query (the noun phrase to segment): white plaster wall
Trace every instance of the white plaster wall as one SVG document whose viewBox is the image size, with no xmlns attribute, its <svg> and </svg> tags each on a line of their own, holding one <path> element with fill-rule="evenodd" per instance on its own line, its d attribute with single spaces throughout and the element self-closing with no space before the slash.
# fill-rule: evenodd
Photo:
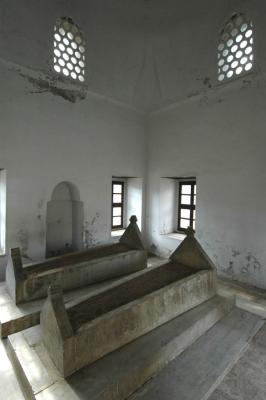
<svg viewBox="0 0 266 400">
<path fill-rule="evenodd" d="M 179 26 L 179 37 L 175 36 L 175 45 L 171 40 L 173 53 L 170 57 L 166 46 L 162 46 L 161 50 L 165 49 L 164 78 L 161 88 L 165 99 L 176 99 L 172 104 L 150 114 L 148 143 L 149 150 L 147 220 L 147 230 L 151 249 L 161 255 L 168 256 L 179 245 L 180 241 L 171 237 L 160 234 L 160 177 L 196 176 L 198 185 L 196 234 L 199 239 L 218 267 L 218 272 L 231 278 L 266 288 L 266 219 L 264 207 L 266 197 L 265 130 L 266 119 L 265 110 L 266 82 L 265 2 L 257 1 L 204 1 L 194 2 L 190 17 L 186 16 Z M 252 73 L 232 82 L 220 85 L 217 81 L 216 52 L 219 30 L 226 21 L 235 12 L 245 12 L 252 19 L 255 33 L 254 42 L 255 66 Z M 206 13 L 193 14 L 198 7 Z M 179 4 L 181 15 L 186 7 Z M 178 68 L 172 69 L 174 63 Z M 180 51 L 176 52 L 179 43 Z"/>
<path fill-rule="evenodd" d="M 174 232 L 176 229 L 177 215 L 176 217 L 177 197 L 177 184 L 175 179 L 167 178 L 161 178 L 159 185 L 160 190 L 159 197 L 159 230 L 160 234 L 168 234 Z"/>
<path fill-rule="evenodd" d="M 203 246 L 217 265 L 220 273 L 236 279 L 266 288 L 266 215 L 265 210 L 266 188 L 266 169 L 265 156 L 266 138 L 265 134 L 266 118 L 265 108 L 266 86 L 265 76 L 253 76 L 249 83 L 242 83 L 243 79 L 231 85 L 227 85 L 176 105 L 167 110 L 153 114 L 150 118 L 149 142 L 150 146 L 149 161 L 148 221 L 149 239 L 152 249 L 167 256 L 180 242 L 160 234 L 159 210 L 160 176 L 197 176 L 197 211 L 196 234 Z"/>
<path fill-rule="evenodd" d="M 127 203 L 126 222 L 126 226 L 128 225 L 130 217 L 135 214 L 137 218 L 137 223 L 141 231 L 142 229 L 143 231 L 143 222 L 144 224 L 143 217 L 143 179 L 141 178 L 127 178 Z"/>
<path fill-rule="evenodd" d="M 27 259 L 39 259 L 45 255 L 45 232 L 46 206 L 51 197 L 54 188 L 59 182 L 66 181 L 71 182 L 80 190 L 80 197 L 84 204 L 85 219 L 84 224 L 85 245 L 94 245 L 110 240 L 111 207 L 110 202 L 112 175 L 144 176 L 144 130 L 143 117 L 135 112 L 106 100 L 89 95 L 83 100 L 72 103 L 49 92 L 40 92 L 9 65 L 0 64 L 1 87 L 0 96 L 0 168 L 5 168 L 7 172 L 7 249 L 19 245 Z M 2 257 L 0 275 L 3 279 L 6 257 Z"/>
</svg>

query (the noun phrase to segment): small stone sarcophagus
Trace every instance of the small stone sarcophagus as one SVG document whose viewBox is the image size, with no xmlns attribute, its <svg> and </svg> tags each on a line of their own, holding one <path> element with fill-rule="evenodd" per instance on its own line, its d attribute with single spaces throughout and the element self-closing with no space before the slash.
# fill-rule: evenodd
<svg viewBox="0 0 266 400">
<path fill-rule="evenodd" d="M 66 377 L 83 367 L 139 337 L 216 295 L 216 274 L 214 266 L 191 232 L 179 247 L 172 255 L 169 262 L 161 266 L 137 273 L 134 277 L 126 277 L 119 283 L 115 283 L 111 287 L 73 305 L 66 310 L 63 302 L 61 289 L 57 287 L 51 287 L 45 304 L 41 313 L 41 325 L 43 341 L 54 363 L 62 375 Z"/>
<path fill-rule="evenodd" d="M 128 274 L 143 269 L 147 266 L 147 252 L 145 251 L 140 231 L 137 225 L 137 220 L 135 216 L 131 216 L 129 225 L 120 239 L 119 243 L 101 246 L 52 258 L 38 263 L 34 263 L 23 266 L 19 248 L 11 249 L 11 253 L 9 259 L 6 271 L 6 284 L 9 292 L 15 303 L 18 304 L 44 297 L 46 297 L 48 288 L 51 284 L 58 285 L 65 291 L 82 287 L 94 283 Z"/>
</svg>

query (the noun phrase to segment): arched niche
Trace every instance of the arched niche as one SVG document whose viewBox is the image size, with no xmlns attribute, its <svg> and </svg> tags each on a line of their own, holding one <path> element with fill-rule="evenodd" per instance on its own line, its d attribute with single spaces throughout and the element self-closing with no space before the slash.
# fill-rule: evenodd
<svg viewBox="0 0 266 400">
<path fill-rule="evenodd" d="M 80 201 L 79 191 L 76 186 L 69 182 L 60 182 L 53 190 L 51 198 L 47 205 L 46 230 L 46 257 L 50 257 L 82 249 L 83 245 L 83 231 L 84 209 L 83 202 Z"/>
</svg>

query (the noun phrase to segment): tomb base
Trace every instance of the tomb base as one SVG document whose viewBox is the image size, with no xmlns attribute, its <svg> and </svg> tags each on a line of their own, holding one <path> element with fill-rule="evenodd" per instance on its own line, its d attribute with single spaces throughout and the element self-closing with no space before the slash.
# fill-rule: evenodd
<svg viewBox="0 0 266 400">
<path fill-rule="evenodd" d="M 82 369 L 66 379 L 62 378 L 60 373 L 54 365 L 42 341 L 40 326 L 34 327 L 22 332 L 9 336 L 8 341 L 10 354 L 18 377 L 25 393 L 29 399 L 44 400 L 55 398 L 59 400 L 79 400 L 87 398 L 94 400 L 124 400 L 133 392 L 161 370 L 164 366 L 175 358 L 233 309 L 234 303 L 230 300 L 226 300 L 216 295 L 211 299 L 154 330 L 99 360 L 93 364 Z"/>
</svg>

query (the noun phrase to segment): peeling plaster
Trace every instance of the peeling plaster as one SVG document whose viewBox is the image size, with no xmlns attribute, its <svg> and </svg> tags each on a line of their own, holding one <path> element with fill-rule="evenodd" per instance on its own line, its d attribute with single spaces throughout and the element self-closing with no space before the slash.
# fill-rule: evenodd
<svg viewBox="0 0 266 400">
<path fill-rule="evenodd" d="M 32 94 L 43 93 L 51 92 L 50 93 L 57 96 L 60 96 L 66 100 L 71 102 L 74 103 L 78 100 L 83 100 L 87 97 L 85 91 L 71 89 L 65 88 L 61 88 L 56 85 L 57 80 L 53 79 L 52 79 L 48 76 L 44 79 L 40 77 L 38 78 L 33 77 L 20 73 L 22 77 L 27 79 L 36 89 L 29 92 Z"/>
</svg>

